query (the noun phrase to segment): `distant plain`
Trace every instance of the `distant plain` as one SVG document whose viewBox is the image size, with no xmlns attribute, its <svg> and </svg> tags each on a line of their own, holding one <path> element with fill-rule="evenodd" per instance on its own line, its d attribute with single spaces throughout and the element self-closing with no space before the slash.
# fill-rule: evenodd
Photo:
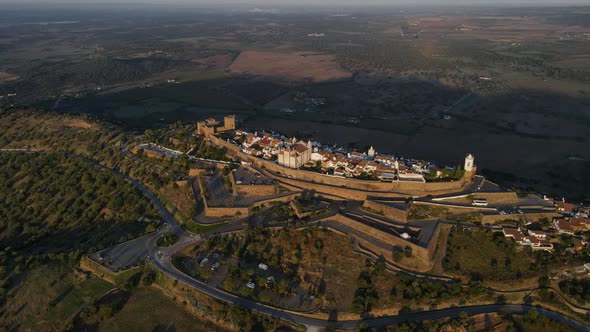
<svg viewBox="0 0 590 332">
<path fill-rule="evenodd" d="M 468 151 L 475 154 L 479 171 L 504 184 L 580 200 L 590 200 L 590 57 L 590 15 L 587 8 L 467 8 L 461 13 L 449 10 L 420 10 L 369 12 L 342 11 L 258 13 L 236 11 L 232 13 L 168 12 L 65 12 L 39 11 L 27 17 L 14 15 L 0 27 L 0 97 L 0 103 L 27 105 L 46 110 L 93 113 L 134 130 L 158 127 L 178 121 L 191 122 L 207 117 L 236 114 L 244 128 L 272 130 L 363 150 L 372 144 L 378 151 L 456 165 Z M 73 22 L 66 24 L 21 24 L 25 22 Z M 313 98 L 326 100 L 320 106 L 309 102 Z"/>
</svg>

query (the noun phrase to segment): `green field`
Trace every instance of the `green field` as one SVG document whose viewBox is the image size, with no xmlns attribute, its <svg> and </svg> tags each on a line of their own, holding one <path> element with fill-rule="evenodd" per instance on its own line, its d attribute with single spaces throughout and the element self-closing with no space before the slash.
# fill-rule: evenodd
<svg viewBox="0 0 590 332">
<path fill-rule="evenodd" d="M 61 264 L 57 263 L 39 266 L 28 273 L 20 285 L 8 294 L 2 308 L 0 318 L 0 326 L 9 327 L 17 327 L 21 330 L 63 330 L 69 323 L 73 317 L 81 308 L 92 303 L 98 298 L 114 287 L 109 283 L 91 275 L 74 270 Z"/>
<path fill-rule="evenodd" d="M 199 224 L 193 221 L 188 221 L 185 225 L 186 230 L 192 233 L 199 234 L 210 232 L 211 232 L 228 223 L 223 222 L 223 223 L 212 224 L 210 225 L 203 224 Z"/>
<path fill-rule="evenodd" d="M 169 298 L 162 294 L 159 290 L 150 287 L 138 288 L 129 296 L 122 309 L 118 311 L 105 320 L 97 323 L 98 326 L 96 330 L 101 331 L 192 331 L 198 330 L 201 331 L 225 331 L 225 330 L 205 320 L 197 318 Z"/>
</svg>

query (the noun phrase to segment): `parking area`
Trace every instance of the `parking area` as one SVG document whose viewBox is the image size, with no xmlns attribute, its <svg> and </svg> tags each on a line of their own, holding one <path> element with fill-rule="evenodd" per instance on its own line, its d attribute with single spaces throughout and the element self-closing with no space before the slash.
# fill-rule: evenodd
<svg viewBox="0 0 590 332">
<path fill-rule="evenodd" d="M 273 269 L 263 262 L 248 261 L 229 255 L 224 255 L 218 250 L 211 250 L 196 247 L 192 249 L 184 250 L 182 255 L 175 260 L 175 265 L 185 273 L 214 287 L 220 288 L 241 296 L 253 298 L 262 302 L 290 309 L 307 310 L 316 306 L 313 296 L 282 273 Z"/>
<path fill-rule="evenodd" d="M 182 153 L 182 152 L 170 149 L 150 143 L 147 143 L 143 144 L 139 144 L 138 147 L 144 150 L 153 152 L 164 156 L 176 158 L 183 154 Z"/>
<path fill-rule="evenodd" d="M 98 252 L 89 255 L 89 258 L 104 266 L 110 270 L 115 272 L 128 269 L 138 265 L 140 261 L 144 259 L 148 256 L 148 252 L 146 244 L 152 237 L 160 235 L 157 233 L 152 233 L 152 234 L 144 236 Z"/>
<path fill-rule="evenodd" d="M 207 252 L 203 250 L 204 251 L 199 251 L 190 256 L 185 256 L 179 261 L 180 267 L 184 272 L 214 287 L 218 287 L 222 284 L 226 274 L 228 266 L 232 264 L 233 260 L 223 256 L 220 252 L 216 251 Z"/>
<path fill-rule="evenodd" d="M 499 214 L 502 215 L 507 215 L 524 214 L 524 211 L 520 209 L 517 207 L 506 205 L 508 206 L 499 206 L 497 209 Z"/>
<path fill-rule="evenodd" d="M 265 176 L 249 168 L 241 166 L 233 171 L 234 176 L 236 184 L 241 185 L 272 185 L 276 183 L 276 180 Z"/>
</svg>

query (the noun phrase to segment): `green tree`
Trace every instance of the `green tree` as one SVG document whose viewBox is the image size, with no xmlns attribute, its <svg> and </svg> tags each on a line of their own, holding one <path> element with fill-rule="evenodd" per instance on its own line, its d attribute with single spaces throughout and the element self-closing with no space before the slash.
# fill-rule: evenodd
<svg viewBox="0 0 590 332">
<path fill-rule="evenodd" d="M 413 251 L 411 247 L 410 246 L 406 246 L 404 249 L 404 253 L 405 257 L 410 258 L 412 255 Z"/>
</svg>

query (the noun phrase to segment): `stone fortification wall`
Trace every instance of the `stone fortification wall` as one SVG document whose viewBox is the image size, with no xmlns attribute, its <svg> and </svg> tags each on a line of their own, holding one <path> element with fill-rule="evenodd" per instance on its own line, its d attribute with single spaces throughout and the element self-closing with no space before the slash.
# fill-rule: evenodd
<svg viewBox="0 0 590 332">
<path fill-rule="evenodd" d="M 372 243 L 366 239 L 350 234 L 348 235 L 356 238 L 362 245 L 374 252 L 382 255 L 387 261 L 392 261 L 392 253 L 393 247 L 397 246 L 403 248 L 407 246 L 411 247 L 413 258 L 419 261 L 395 263 L 405 265 L 409 268 L 415 269 L 419 271 L 428 271 L 433 265 L 432 259 L 438 237 L 439 227 L 438 225 L 427 247 L 423 247 L 400 237 L 390 234 L 369 226 L 339 214 L 326 219 L 332 220 L 375 238 L 391 246 L 391 248 L 383 248 Z"/>
<path fill-rule="evenodd" d="M 87 256 L 84 256 L 80 261 L 80 268 L 84 270 L 89 271 L 101 278 L 111 283 L 116 284 L 116 280 L 117 276 L 121 275 L 121 274 L 133 269 L 137 269 L 140 267 L 134 267 L 127 270 L 116 272 L 112 271 L 106 267 L 95 261 Z"/>
<path fill-rule="evenodd" d="M 437 247 L 439 237 L 440 233 L 440 223 L 437 222 L 436 228 L 432 234 L 427 246 L 427 248 L 430 260 L 431 263 L 434 264 L 434 261 L 435 251 Z"/>
<path fill-rule="evenodd" d="M 205 216 L 212 217 L 227 217 L 239 215 L 248 215 L 249 211 L 249 207 L 213 207 L 209 206 L 208 200 L 205 195 L 201 195 L 202 199 Z M 200 177 L 196 177 L 198 178 L 194 181 L 197 181 L 199 188 L 200 193 L 204 193 L 206 192 L 204 188 Z"/>
<path fill-rule="evenodd" d="M 237 184 L 235 178 L 234 173 L 230 171 L 229 176 L 232 186 L 232 193 L 235 195 L 241 195 L 264 196 L 275 195 L 278 191 L 278 184 L 261 185 L 241 184 Z"/>
<path fill-rule="evenodd" d="M 434 195 L 442 195 L 462 191 L 471 181 L 476 171 L 466 173 L 465 177 L 458 181 L 438 182 L 427 182 L 429 183 L 406 181 L 386 182 L 361 180 L 331 176 L 307 171 L 287 168 L 270 161 L 248 155 L 240 151 L 238 147 L 217 137 L 212 136 L 211 141 L 213 144 L 224 147 L 231 153 L 236 155 L 245 161 L 251 162 L 256 166 L 267 170 L 273 172 L 273 176 L 282 182 L 286 183 L 302 188 L 324 192 L 349 199 L 365 200 L 368 195 L 387 197 L 400 197 Z"/>
<path fill-rule="evenodd" d="M 302 194 L 299 192 L 292 192 L 286 194 L 282 196 L 267 198 L 261 197 L 261 199 L 247 206 L 227 207 L 213 207 L 209 206 L 208 201 L 206 197 L 202 196 L 203 206 L 205 215 L 211 217 L 230 217 L 238 215 L 244 216 L 249 215 L 252 209 L 269 203 L 278 201 L 283 203 L 290 202 Z M 200 192 L 204 192 L 203 186 L 199 177 L 195 180 L 198 183 Z"/>
<path fill-rule="evenodd" d="M 237 215 L 239 211 L 239 215 L 244 216 L 248 215 L 251 211 L 254 208 L 266 205 L 272 202 L 277 202 L 288 203 L 292 201 L 297 197 L 301 195 L 300 193 L 292 193 L 287 195 L 265 199 L 260 200 L 255 202 L 248 206 L 236 207 L 212 207 L 208 206 L 205 199 L 203 200 L 204 202 L 205 215 L 212 217 L 228 217 Z"/>
<path fill-rule="evenodd" d="M 359 201 L 365 200 L 369 196 L 375 194 L 375 192 L 351 189 L 345 187 L 339 186 L 325 185 L 317 183 L 297 180 L 284 177 L 278 179 L 282 184 L 286 184 L 300 189 L 301 190 L 311 190 L 323 194 L 342 199 L 360 200 Z M 404 194 L 392 192 L 379 192 L 379 196 L 390 198 L 408 198 L 409 194 Z M 302 173 L 306 171 L 298 171 Z"/>
<path fill-rule="evenodd" d="M 363 206 L 370 209 L 382 212 L 386 218 L 402 222 L 408 222 L 408 212 L 409 206 L 406 205 L 406 209 L 399 209 L 390 205 L 385 204 L 378 201 L 370 200 L 366 200 L 363 202 Z M 402 202 L 401 204 L 406 204 Z"/>
</svg>

